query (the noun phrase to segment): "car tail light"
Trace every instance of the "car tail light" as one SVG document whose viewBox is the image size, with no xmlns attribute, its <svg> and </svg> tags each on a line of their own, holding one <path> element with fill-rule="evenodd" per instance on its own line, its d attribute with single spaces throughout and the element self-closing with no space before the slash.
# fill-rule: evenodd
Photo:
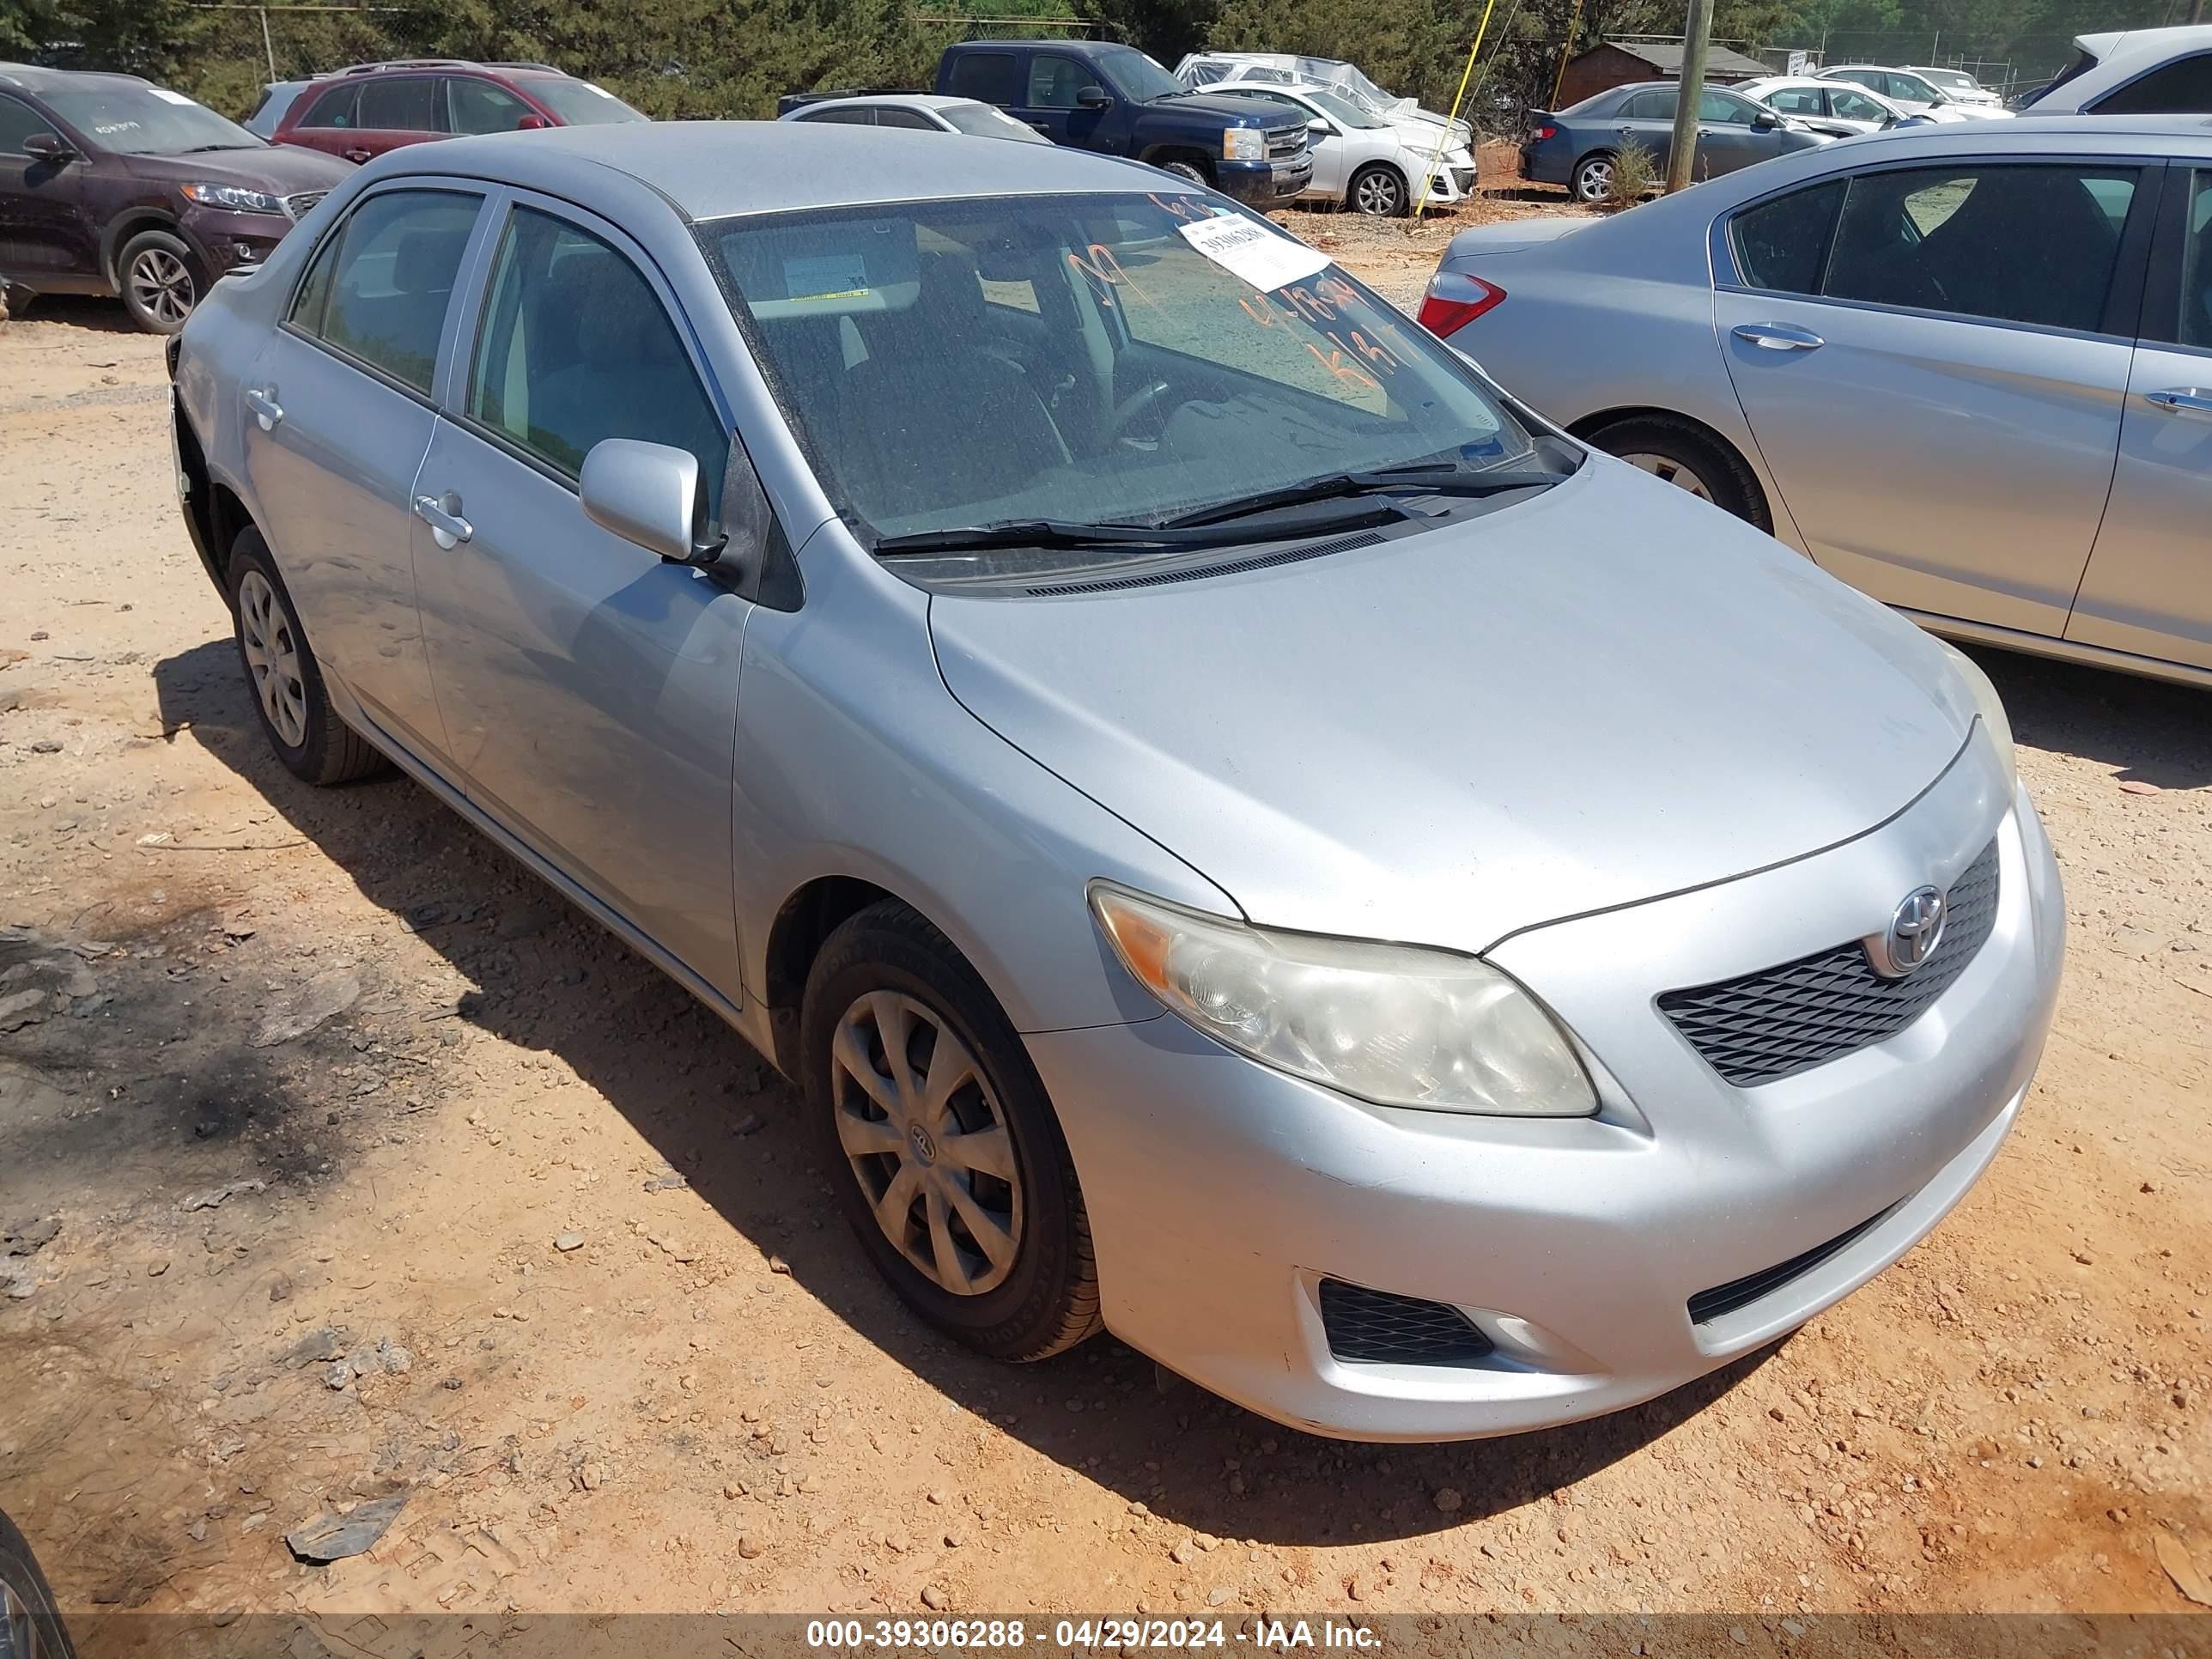
<svg viewBox="0 0 2212 1659">
<path fill-rule="evenodd" d="M 1544 142 L 1554 137 L 1559 131 L 1556 125 L 1547 123 L 1534 128 L 1531 132 L 1531 142 Z"/>
<path fill-rule="evenodd" d="M 1441 272 L 1431 282 L 1419 309 L 1418 322 L 1440 338 L 1447 338 L 1469 323 L 1495 307 L 1507 297 L 1505 289 L 1479 278 Z"/>
</svg>

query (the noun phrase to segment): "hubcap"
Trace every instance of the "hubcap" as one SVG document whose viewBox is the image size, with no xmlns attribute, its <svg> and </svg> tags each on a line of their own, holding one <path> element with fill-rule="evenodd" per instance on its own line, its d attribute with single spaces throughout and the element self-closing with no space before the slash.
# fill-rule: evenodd
<svg viewBox="0 0 2212 1659">
<path fill-rule="evenodd" d="M 1396 184 L 1386 175 L 1370 173 L 1359 181 L 1356 204 L 1364 213 L 1386 216 L 1394 213 L 1397 204 L 1398 194 Z"/>
<path fill-rule="evenodd" d="M 133 297 L 142 311 L 165 325 L 179 325 L 188 318 L 195 301 L 191 276 L 183 262 L 165 249 L 151 248 L 143 251 L 132 262 L 130 281 Z"/>
<path fill-rule="evenodd" d="M 922 1003 L 902 994 L 876 991 L 854 1002 L 840 1020 L 832 1044 L 833 1110 L 841 1146 L 884 1236 L 931 1282 L 954 1296 L 979 1296 L 1001 1285 L 1015 1262 L 1022 1237 L 1024 1208 L 1019 1174 L 1005 1113 L 972 1054 L 946 1024 Z"/>
<path fill-rule="evenodd" d="M 241 647 L 262 709 L 273 729 L 288 746 L 298 748 L 306 738 L 306 699 L 301 654 L 290 627 L 271 585 L 258 572 L 249 572 L 240 585 L 239 627 Z"/>
<path fill-rule="evenodd" d="M 1583 169 L 1582 195 L 1588 200 L 1601 200 L 1611 191 L 1614 173 L 1610 163 L 1592 162 Z"/>
<path fill-rule="evenodd" d="M 1696 471 L 1672 458 L 1645 453 L 1629 453 L 1620 455 L 1620 459 L 1682 489 L 1698 499 L 1711 501 L 1712 495 L 1706 483 Z"/>
</svg>

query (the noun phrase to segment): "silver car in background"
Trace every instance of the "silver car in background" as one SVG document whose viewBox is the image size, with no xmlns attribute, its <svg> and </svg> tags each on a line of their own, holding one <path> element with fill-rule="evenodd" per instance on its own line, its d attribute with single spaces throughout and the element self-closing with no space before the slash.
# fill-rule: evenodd
<svg viewBox="0 0 2212 1659">
<path fill-rule="evenodd" d="M 2212 683 L 2212 131 L 2201 120 L 2081 117 L 1893 131 L 1781 161 L 1601 222 L 1525 222 L 1474 228 L 1455 238 L 1431 283 L 1422 317 L 1510 389 L 1586 439 L 1771 532 L 1826 569 L 1941 633 L 2200 684 Z"/>
<path fill-rule="evenodd" d="M 275 754 L 314 783 L 396 763 L 692 991 L 795 1079 L 836 1200 L 885 1279 L 919 1314 L 988 1355 L 1033 1360 L 1104 1328 L 1202 1384 L 1285 1423 L 1346 1437 L 1440 1439 L 1538 1427 L 1632 1404 L 1784 1334 L 1896 1259 L 1960 1200 L 2014 1125 L 2052 1018 L 2064 915 L 2051 848 L 2015 777 L 2003 709 L 1972 665 L 1745 526 L 1556 433 L 1317 253 L 1216 195 L 1127 161 L 966 138 L 789 123 L 645 125 L 412 146 L 364 167 L 254 274 L 219 284 L 174 361 L 177 448 L 191 533 L 234 616 L 241 666 Z"/>
</svg>

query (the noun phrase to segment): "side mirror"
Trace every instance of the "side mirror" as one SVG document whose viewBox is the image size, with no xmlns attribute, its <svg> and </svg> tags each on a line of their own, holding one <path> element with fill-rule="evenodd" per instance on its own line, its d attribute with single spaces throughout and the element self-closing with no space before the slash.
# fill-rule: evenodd
<svg viewBox="0 0 2212 1659">
<path fill-rule="evenodd" d="M 23 141 L 23 153 L 35 160 L 57 164 L 64 163 L 75 158 L 77 153 L 68 143 L 55 134 L 41 132 L 31 135 Z"/>
<path fill-rule="evenodd" d="M 1778 129 L 1782 124 L 1780 116 L 1771 111 L 1762 110 L 1754 114 L 1751 125 L 1755 131 L 1770 131 Z"/>
<path fill-rule="evenodd" d="M 1102 110 L 1111 106 L 1115 101 L 1111 94 L 1100 86 L 1091 84 L 1081 88 L 1077 94 L 1077 106 L 1088 110 Z"/>
<path fill-rule="evenodd" d="M 1318 137 L 1329 135 L 1334 131 L 1328 121 L 1322 118 L 1315 117 L 1307 125 L 1310 134 Z"/>
<path fill-rule="evenodd" d="M 544 116 L 531 112 L 520 118 L 516 124 L 516 131 L 531 131 L 548 129 L 551 125 Z"/>
<path fill-rule="evenodd" d="M 698 459 L 688 451 L 635 440 L 606 439 L 593 447 L 585 459 L 580 482 L 580 505 L 586 517 L 611 533 L 670 562 L 702 567 L 714 564 L 722 552 L 722 541 L 702 544 L 696 537 L 702 497 Z"/>
</svg>

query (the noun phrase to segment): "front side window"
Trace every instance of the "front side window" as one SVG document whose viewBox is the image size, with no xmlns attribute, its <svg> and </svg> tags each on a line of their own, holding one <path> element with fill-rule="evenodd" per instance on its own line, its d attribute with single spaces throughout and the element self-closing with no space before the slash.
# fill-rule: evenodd
<svg viewBox="0 0 2212 1659">
<path fill-rule="evenodd" d="M 25 155 L 25 141 L 35 135 L 52 132 L 52 125 L 25 104 L 14 98 L 0 95 L 0 154 Z"/>
<path fill-rule="evenodd" d="M 1747 101 L 1728 94 L 1707 88 L 1702 91 L 1699 100 L 1698 120 L 1708 124 L 1747 126 L 1751 125 L 1756 113 L 1754 107 Z"/>
<path fill-rule="evenodd" d="M 327 90 L 316 97 L 298 124 L 301 127 L 324 130 L 346 130 L 358 126 L 357 113 L 360 88 L 357 84 L 346 84 Z"/>
<path fill-rule="evenodd" d="M 1642 91 L 1633 94 L 1624 103 L 1620 113 L 1625 119 L 1672 120 L 1676 112 L 1678 95 L 1674 88 L 1662 88 Z"/>
<path fill-rule="evenodd" d="M 1751 287 L 2054 328 L 2100 331 L 2124 222 L 2139 181 L 2137 168 L 2069 165 L 1918 167 L 1862 173 L 1847 180 L 1830 180 L 1757 205 L 1738 215 L 1729 229 L 1741 276 Z"/>
<path fill-rule="evenodd" d="M 451 191 L 396 190 L 369 197 L 355 210 L 331 244 L 313 270 L 296 299 L 293 322 L 332 346 L 427 397 L 432 387 L 439 344 L 458 271 L 479 210 L 478 198 Z"/>
<path fill-rule="evenodd" d="M 1150 525 L 1261 491 L 1354 471 L 1423 465 L 1477 470 L 1530 467 L 1533 436 L 1451 352 L 1333 266 L 1268 290 L 1201 252 L 1182 231 L 1222 221 L 1194 195 L 1115 194 L 903 204 L 740 218 L 701 227 L 733 307 L 787 421 L 841 512 L 863 535 L 919 535 L 1039 519 Z"/>
<path fill-rule="evenodd" d="M 120 154 L 173 155 L 216 150 L 264 149 L 264 141 L 192 100 L 168 89 L 116 77 L 90 75 L 73 77 L 41 94 L 57 115 L 100 150 Z"/>
<path fill-rule="evenodd" d="M 1032 108 L 1070 110 L 1079 107 L 1080 93 L 1085 88 L 1097 87 L 1097 80 L 1083 64 L 1054 53 L 1037 52 L 1031 57 L 1026 106 Z"/>
<path fill-rule="evenodd" d="M 1840 118 L 1882 123 L 1889 119 L 1889 112 L 1863 92 L 1838 88 L 1829 94 L 1832 112 Z"/>
<path fill-rule="evenodd" d="M 447 80 L 450 130 L 458 134 L 476 135 L 517 130 L 523 119 L 535 113 L 522 100 L 492 82 L 471 77 L 455 76 Z"/>
<path fill-rule="evenodd" d="M 979 52 L 961 54 L 953 63 L 950 88 L 953 94 L 1000 106 L 1012 105 L 1019 101 L 1015 55 L 1010 52 Z"/>
<path fill-rule="evenodd" d="M 366 130 L 420 131 L 438 131 L 434 94 L 436 83 L 431 77 L 392 76 L 366 79 L 361 89 L 356 125 Z"/>
<path fill-rule="evenodd" d="M 1096 56 L 1099 73 L 1111 81 L 1124 95 L 1139 104 L 1166 97 L 1182 95 L 1185 90 L 1172 76 L 1148 55 L 1132 47 L 1116 45 L 1105 47 Z"/>
<path fill-rule="evenodd" d="M 2115 90 L 2094 106 L 2094 112 L 2101 114 L 2212 114 L 2212 52 L 2205 52 L 2169 63 Z"/>
<path fill-rule="evenodd" d="M 1767 94 L 1765 101 L 1770 107 L 1785 113 L 1818 116 L 1822 113 L 1822 94 L 1819 89 L 1806 88 L 1784 88 Z"/>
<path fill-rule="evenodd" d="M 470 416 L 573 481 L 592 447 L 609 437 L 638 440 L 686 450 L 697 457 L 708 518 L 715 517 L 729 453 L 728 437 L 656 292 L 627 257 L 604 240 L 574 225 L 527 208 L 516 208 L 503 234 L 464 404 Z"/>
</svg>

